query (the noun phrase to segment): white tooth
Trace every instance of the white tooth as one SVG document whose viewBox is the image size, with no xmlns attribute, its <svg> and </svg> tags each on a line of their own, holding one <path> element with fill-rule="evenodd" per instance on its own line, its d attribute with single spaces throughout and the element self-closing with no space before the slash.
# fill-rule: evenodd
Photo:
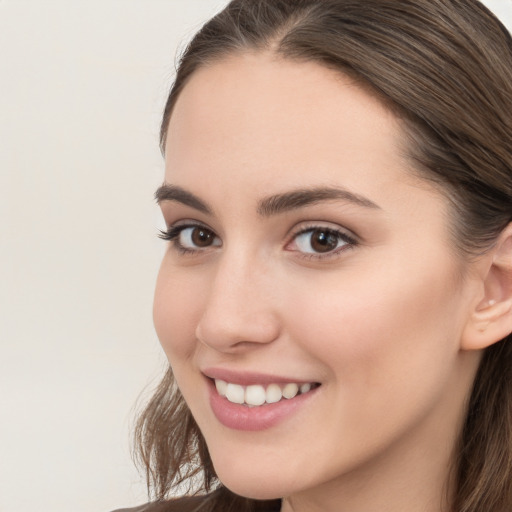
<svg viewBox="0 0 512 512">
<path fill-rule="evenodd" d="M 241 386 L 236 384 L 228 383 L 226 389 L 226 397 L 230 402 L 238 404 L 244 404 L 244 388 Z"/>
<path fill-rule="evenodd" d="M 216 379 L 215 381 L 215 385 L 218 393 L 220 396 L 225 397 L 226 395 L 227 382 L 224 381 L 219 379 Z"/>
<path fill-rule="evenodd" d="M 271 403 L 275 403 L 280 401 L 282 397 L 282 392 L 280 387 L 276 384 L 271 384 L 267 387 L 266 392 L 266 402 L 270 404 Z"/>
<path fill-rule="evenodd" d="M 299 390 L 299 388 L 297 384 L 293 383 L 289 383 L 287 384 L 286 384 L 282 392 L 283 396 L 288 399 L 294 398 L 297 394 Z"/>
<path fill-rule="evenodd" d="M 311 389 L 311 384 L 307 383 L 306 384 L 302 384 L 300 387 L 300 392 L 302 393 L 306 393 L 310 391 Z"/>
<path fill-rule="evenodd" d="M 246 388 L 245 393 L 245 403 L 249 405 L 256 406 L 262 405 L 265 401 L 266 396 L 265 389 L 260 385 L 251 385 Z"/>
</svg>

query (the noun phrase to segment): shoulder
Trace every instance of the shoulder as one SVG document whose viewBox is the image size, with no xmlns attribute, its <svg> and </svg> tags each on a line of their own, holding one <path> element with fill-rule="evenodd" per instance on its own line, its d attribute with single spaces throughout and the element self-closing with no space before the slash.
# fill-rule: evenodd
<svg viewBox="0 0 512 512">
<path fill-rule="evenodd" d="M 195 497 L 185 497 L 168 501 L 162 501 L 150 503 L 132 508 L 128 508 L 118 509 L 112 512 L 195 512 L 199 506 L 206 502 L 209 496 L 197 496 Z"/>
</svg>

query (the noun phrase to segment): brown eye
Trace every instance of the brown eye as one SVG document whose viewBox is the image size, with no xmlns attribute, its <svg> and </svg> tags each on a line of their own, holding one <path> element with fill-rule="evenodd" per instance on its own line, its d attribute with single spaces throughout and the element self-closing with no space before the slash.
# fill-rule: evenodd
<svg viewBox="0 0 512 512">
<path fill-rule="evenodd" d="M 355 245 L 355 241 L 347 235 L 339 231 L 327 228 L 310 228 L 296 235 L 293 244 L 298 252 L 309 254 L 324 254 L 334 252 L 347 246 L 351 246 Z"/>
<path fill-rule="evenodd" d="M 194 245 L 198 247 L 205 247 L 210 246 L 214 242 L 215 236 L 210 230 L 200 227 L 192 228 L 191 236 L 191 240 Z"/>
<path fill-rule="evenodd" d="M 213 246 L 221 246 L 220 240 L 213 231 L 203 226 L 188 226 L 182 228 L 180 227 L 176 237 L 177 246 L 189 250 L 196 250 Z"/>
<path fill-rule="evenodd" d="M 334 232 L 329 230 L 325 230 L 317 229 L 312 232 L 310 236 L 310 243 L 311 247 L 315 252 L 322 253 L 329 252 L 337 248 L 339 240 L 339 236 Z"/>
</svg>

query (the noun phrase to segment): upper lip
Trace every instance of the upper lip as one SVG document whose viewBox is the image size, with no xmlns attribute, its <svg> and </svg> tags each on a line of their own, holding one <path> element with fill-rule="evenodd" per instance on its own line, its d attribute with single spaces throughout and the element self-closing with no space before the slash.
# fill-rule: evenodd
<svg viewBox="0 0 512 512">
<path fill-rule="evenodd" d="M 316 381 L 310 380 L 298 379 L 275 375 L 260 373 L 259 372 L 234 370 L 213 367 L 202 369 L 202 372 L 206 377 L 244 386 L 255 385 L 268 385 L 273 383 L 280 384 L 294 383 L 299 384 L 311 383 Z"/>
</svg>

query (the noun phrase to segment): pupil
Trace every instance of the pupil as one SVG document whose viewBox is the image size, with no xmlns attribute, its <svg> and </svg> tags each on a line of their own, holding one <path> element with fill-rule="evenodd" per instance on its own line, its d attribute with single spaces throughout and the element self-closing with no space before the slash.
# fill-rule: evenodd
<svg viewBox="0 0 512 512">
<path fill-rule="evenodd" d="M 212 237 L 212 233 L 210 231 L 200 228 L 194 228 L 192 235 L 192 240 L 194 245 L 202 247 L 207 246 L 211 244 Z"/>
<path fill-rule="evenodd" d="M 338 240 L 336 234 L 329 231 L 322 230 L 314 231 L 311 243 L 312 248 L 317 252 L 323 253 L 328 252 L 334 250 L 337 246 Z"/>
</svg>

